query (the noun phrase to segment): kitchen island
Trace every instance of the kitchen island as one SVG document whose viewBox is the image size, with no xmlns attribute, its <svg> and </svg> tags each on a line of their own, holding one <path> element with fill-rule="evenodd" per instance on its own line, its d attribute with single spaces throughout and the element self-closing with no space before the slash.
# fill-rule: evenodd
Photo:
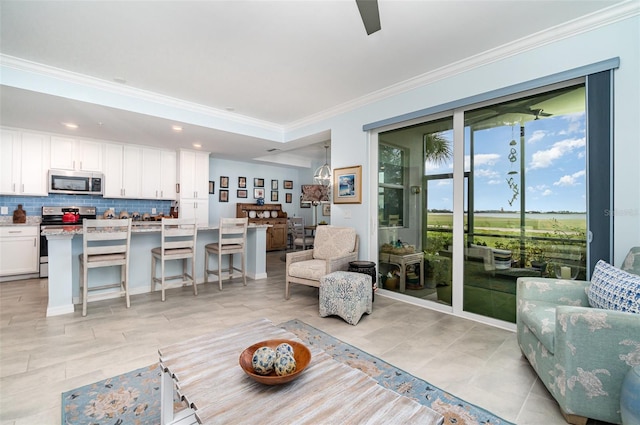
<svg viewBox="0 0 640 425">
<path fill-rule="evenodd" d="M 74 304 L 80 303 L 79 268 L 79 256 L 83 250 L 81 225 L 66 225 L 62 226 L 43 226 L 41 230 L 43 236 L 47 237 L 49 254 L 48 301 L 46 317 L 74 313 Z M 151 276 L 151 249 L 160 246 L 161 228 L 159 222 L 138 222 L 132 226 L 130 267 L 129 278 L 129 294 L 133 295 L 152 291 Z M 266 278 L 266 231 L 269 225 L 249 225 L 247 233 L 246 266 L 247 277 L 255 280 Z M 196 255 L 196 282 L 200 283 L 204 282 L 204 245 L 218 241 L 218 226 L 198 227 Z M 89 280 L 92 285 L 118 282 L 120 274 L 118 266 L 104 269 L 92 270 Z M 180 262 L 169 262 L 167 266 L 167 275 L 176 274 L 181 267 Z M 234 256 L 234 261 L 240 261 L 239 256 Z M 228 264 L 223 264 L 223 268 L 228 269 Z M 105 299 L 114 296 L 105 294 Z M 160 303 L 160 293 L 157 299 Z M 212 258 L 212 263 L 217 260 Z"/>
</svg>

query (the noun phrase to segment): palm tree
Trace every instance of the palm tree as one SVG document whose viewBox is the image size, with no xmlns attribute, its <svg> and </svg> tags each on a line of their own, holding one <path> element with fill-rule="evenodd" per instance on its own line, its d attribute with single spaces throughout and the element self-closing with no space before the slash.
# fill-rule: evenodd
<svg viewBox="0 0 640 425">
<path fill-rule="evenodd" d="M 428 133 L 424 135 L 425 160 L 439 166 L 448 163 L 453 157 L 453 152 L 451 142 L 442 135 L 442 133 Z"/>
</svg>

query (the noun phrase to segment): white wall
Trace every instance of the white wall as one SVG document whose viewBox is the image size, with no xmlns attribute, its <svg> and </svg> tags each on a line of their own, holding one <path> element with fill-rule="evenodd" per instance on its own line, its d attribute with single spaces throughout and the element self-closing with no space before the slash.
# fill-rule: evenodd
<svg viewBox="0 0 640 425">
<path fill-rule="evenodd" d="M 289 133 L 288 137 L 302 137 L 307 133 L 311 134 L 325 128 L 330 128 L 332 136 L 331 152 L 332 168 L 363 164 L 363 203 L 352 205 L 332 205 L 332 224 L 354 226 L 362 239 L 360 258 L 375 259 L 375 214 L 371 218 L 371 202 L 375 203 L 376 183 L 375 162 L 370 160 L 371 145 L 368 134 L 361 129 L 363 125 L 400 115 L 544 77 L 616 57 L 620 57 L 620 67 L 614 73 L 614 236 L 614 261 L 619 265 L 630 248 L 640 244 L 640 147 L 640 18 L 636 16 L 541 46 L 443 78 L 437 81 L 373 103 L 355 110 L 335 116 Z"/>
</svg>

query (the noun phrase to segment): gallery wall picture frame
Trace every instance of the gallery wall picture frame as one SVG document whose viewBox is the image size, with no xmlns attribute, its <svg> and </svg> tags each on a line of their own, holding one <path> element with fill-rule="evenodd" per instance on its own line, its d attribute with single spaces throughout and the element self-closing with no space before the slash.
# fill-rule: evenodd
<svg viewBox="0 0 640 425">
<path fill-rule="evenodd" d="M 253 197 L 255 199 L 263 198 L 264 199 L 265 192 L 264 188 L 254 188 Z"/>
<path fill-rule="evenodd" d="M 300 195 L 300 208 L 311 208 L 311 202 L 304 201 L 304 202 L 302 201 L 303 197 L 304 196 Z"/>
<path fill-rule="evenodd" d="M 291 180 L 283 180 L 283 188 L 286 189 L 293 189 L 293 181 Z"/>
<path fill-rule="evenodd" d="M 292 194 L 290 193 L 286 193 L 285 196 L 285 202 L 288 203 L 292 203 Z"/>
<path fill-rule="evenodd" d="M 322 215 L 325 216 L 330 216 L 331 214 L 331 204 L 329 203 L 326 203 L 322 204 Z"/>
<path fill-rule="evenodd" d="M 333 203 L 352 204 L 358 204 L 362 203 L 362 165 L 354 166 L 334 169 L 333 174 Z"/>
<path fill-rule="evenodd" d="M 209 181 L 209 194 L 214 194 L 215 192 L 215 182 L 213 181 Z"/>
<path fill-rule="evenodd" d="M 219 193 L 219 202 L 229 202 L 229 194 L 228 196 L 229 191 L 227 190 L 220 190 Z"/>
<path fill-rule="evenodd" d="M 228 188 L 229 186 L 229 177 L 227 176 L 220 176 L 220 188 Z"/>
<path fill-rule="evenodd" d="M 237 198 L 246 198 L 248 197 L 248 193 L 246 189 L 238 189 L 237 192 Z"/>
<path fill-rule="evenodd" d="M 277 191 L 271 191 L 271 201 L 274 202 L 278 202 L 279 194 L 280 193 L 276 190 Z"/>
<path fill-rule="evenodd" d="M 264 186 L 264 179 L 262 178 L 254 178 L 253 182 L 253 186 L 257 188 L 263 188 Z"/>
<path fill-rule="evenodd" d="M 238 177 L 238 188 L 246 188 L 246 177 Z"/>
<path fill-rule="evenodd" d="M 272 181 L 271 179 L 271 190 L 278 190 L 278 180 L 273 179 Z"/>
</svg>

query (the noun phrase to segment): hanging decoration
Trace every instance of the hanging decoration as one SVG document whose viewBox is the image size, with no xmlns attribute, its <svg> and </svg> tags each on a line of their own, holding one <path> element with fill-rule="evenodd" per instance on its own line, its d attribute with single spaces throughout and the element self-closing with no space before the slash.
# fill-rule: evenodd
<svg viewBox="0 0 640 425">
<path fill-rule="evenodd" d="M 515 181 L 514 177 L 518 172 L 514 168 L 515 163 L 518 161 L 517 152 L 518 154 L 516 147 L 517 143 L 513 136 L 514 129 L 512 124 L 512 139 L 509 144 L 510 148 L 508 158 L 511 164 L 511 169 L 508 173 L 509 176 L 506 180 L 510 189 L 512 190 L 512 196 L 510 200 L 508 200 L 509 205 L 513 207 L 513 203 L 518 199 L 519 189 L 518 185 Z"/>
</svg>

